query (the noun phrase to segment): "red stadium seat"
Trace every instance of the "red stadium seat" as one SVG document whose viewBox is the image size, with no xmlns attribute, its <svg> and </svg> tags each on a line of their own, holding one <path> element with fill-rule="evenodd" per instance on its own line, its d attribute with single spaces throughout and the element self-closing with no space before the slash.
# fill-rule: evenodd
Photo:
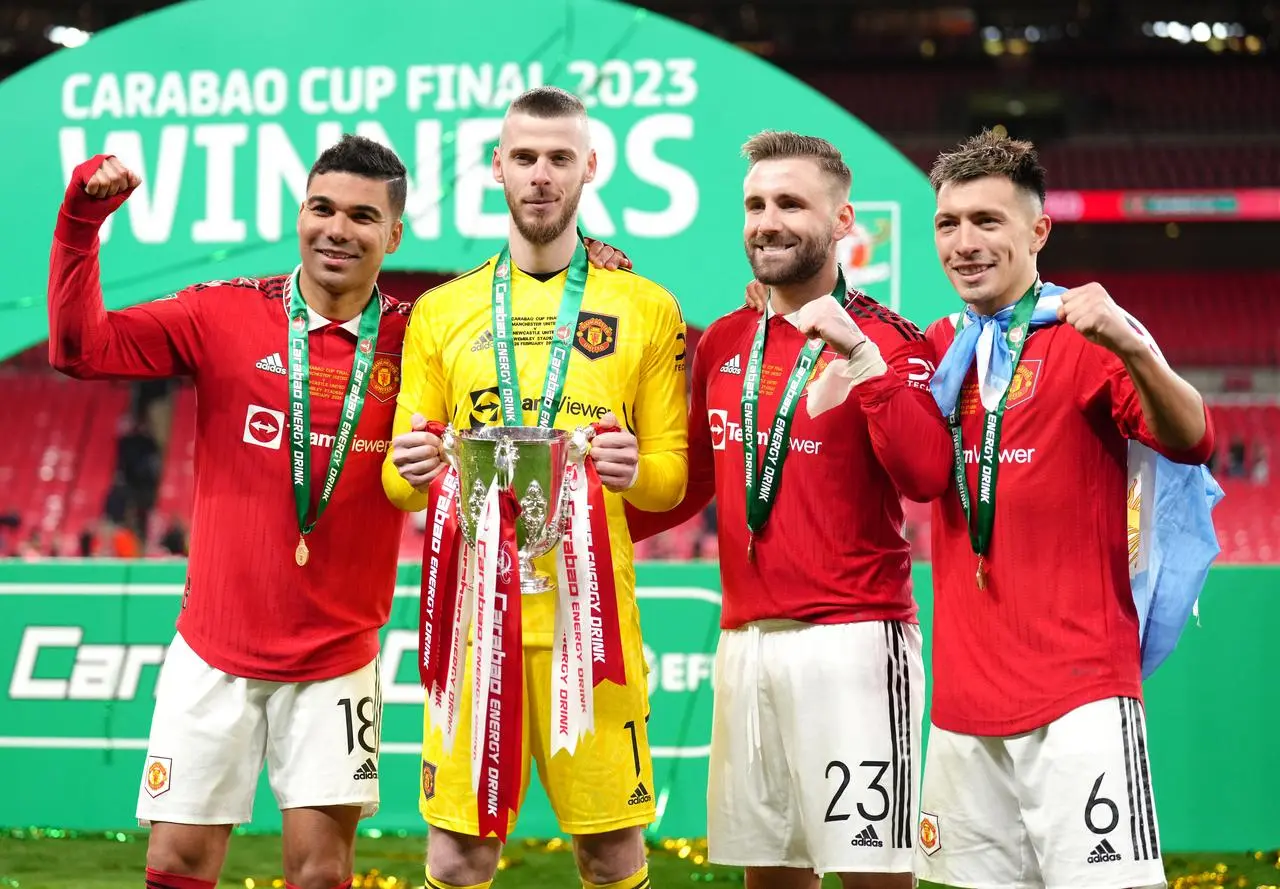
<svg viewBox="0 0 1280 889">
<path fill-rule="evenodd" d="M 45 554 L 76 555 L 80 533 L 98 522 L 113 477 L 119 424 L 128 407 L 129 393 L 127 386 L 100 382 L 88 383 L 66 379 L 44 370 L 26 369 L 21 365 L 5 367 L 0 383 L 15 403 L 15 416 L 26 419 L 25 434 L 4 436 L 0 441 L 0 511 L 17 513 L 22 526 L 17 539 L 25 540 L 38 531 Z"/>
</svg>

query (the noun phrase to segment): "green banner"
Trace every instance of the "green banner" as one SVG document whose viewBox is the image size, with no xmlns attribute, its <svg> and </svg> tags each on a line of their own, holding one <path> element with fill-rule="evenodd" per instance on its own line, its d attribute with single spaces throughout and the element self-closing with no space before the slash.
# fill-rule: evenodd
<svg viewBox="0 0 1280 889">
<path fill-rule="evenodd" d="M 527 87 L 553 83 L 581 95 L 589 109 L 599 172 L 579 205 L 583 231 L 626 249 L 642 272 L 678 294 L 690 323 L 701 327 L 740 304 L 750 272 L 742 249 L 742 143 L 759 129 L 792 129 L 829 138 L 851 165 L 858 227 L 840 247 L 850 281 L 922 325 L 947 312 L 954 300 L 932 252 L 933 195 L 925 177 L 890 145 L 830 100 L 747 52 L 653 13 L 605 0 L 540 0 L 536 16 L 522 0 L 469 3 L 372 0 L 357 14 L 338 0 L 198 0 L 167 7 L 99 33 L 82 48 L 59 51 L 0 84 L 0 116 L 10 137 L 0 140 L 0 165 L 22 173 L 10 182 L 14 204 L 34 210 L 31 222 L 8 231 L 12 257 L 0 303 L 0 358 L 47 337 L 44 297 L 54 214 L 74 165 L 98 152 L 115 153 L 143 176 L 143 184 L 104 230 L 104 294 L 112 309 L 162 296 L 192 282 L 290 270 L 297 262 L 294 224 L 310 163 L 345 131 L 359 132 L 395 147 L 411 173 L 403 247 L 387 261 L 391 269 L 462 271 L 497 251 L 507 233 L 506 207 L 489 165 L 505 105 Z"/>
<path fill-rule="evenodd" d="M 44 825 L 80 829 L 121 829 L 132 824 L 159 665 L 172 636 L 184 575 L 182 563 L 76 562 L 0 563 L 0 746 L 9 792 L 0 796 L 0 826 Z M 1271 635 L 1280 621 L 1280 601 L 1274 595 L 1280 571 L 1273 568 L 1218 568 L 1212 572 L 1202 599 L 1201 626 L 1190 626 L 1179 649 L 1147 686 L 1148 731 L 1158 812 L 1165 848 L 1178 851 L 1269 849 L 1280 844 L 1280 772 L 1272 766 L 1274 739 L 1280 734 Z M 639 569 L 639 592 L 652 704 L 650 727 L 660 819 L 653 829 L 657 836 L 700 836 L 705 834 L 705 775 L 711 723 L 711 682 L 719 615 L 718 568 L 709 564 L 644 564 Z M 384 713 L 381 772 L 382 810 L 369 825 L 386 830 L 424 830 L 417 809 L 422 700 L 416 669 L 417 566 L 402 566 L 392 617 L 383 639 Z M 558 833 L 551 811 L 535 780 L 515 835 L 545 837 Z M 252 828 L 276 831 L 281 821 L 265 779 L 258 791 Z M 914 574 L 926 641 L 931 637 L 930 568 L 917 565 Z"/>
</svg>

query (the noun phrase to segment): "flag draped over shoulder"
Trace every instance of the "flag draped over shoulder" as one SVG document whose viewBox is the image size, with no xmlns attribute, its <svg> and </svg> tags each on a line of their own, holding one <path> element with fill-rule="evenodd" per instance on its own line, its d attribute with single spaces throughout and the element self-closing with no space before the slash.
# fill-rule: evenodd
<svg viewBox="0 0 1280 889">
<path fill-rule="evenodd" d="M 1129 574 L 1140 630 L 1142 678 L 1150 677 L 1177 645 L 1182 632 L 1193 613 L 1198 614 L 1198 598 L 1211 565 L 1220 551 L 1210 513 L 1225 495 L 1206 466 L 1177 464 L 1138 441 L 1128 442 Z M 1012 379 L 1011 357 L 1005 335 L 1013 309 L 1012 305 L 991 316 L 979 316 L 972 308 L 951 317 L 957 332 L 930 385 L 944 416 L 953 413 L 965 378 L 976 359 L 978 366 L 980 399 L 985 409 L 994 410 Z M 1057 313 L 1065 288 L 1044 283 L 1031 319 L 1031 329 L 1058 324 Z M 1158 356 L 1159 348 L 1144 327 L 1126 311 L 1126 319 Z"/>
</svg>

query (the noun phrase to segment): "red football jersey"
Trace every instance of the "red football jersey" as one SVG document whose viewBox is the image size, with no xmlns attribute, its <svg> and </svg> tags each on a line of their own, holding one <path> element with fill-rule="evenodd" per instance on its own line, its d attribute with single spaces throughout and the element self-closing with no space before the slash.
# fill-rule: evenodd
<svg viewBox="0 0 1280 889">
<path fill-rule="evenodd" d="M 1084 703 L 1114 696 L 1141 697 L 1138 621 L 1130 587 L 1127 499 L 1127 439 L 1135 439 L 1180 463 L 1203 463 L 1213 448 L 1212 426 L 1194 449 L 1179 453 L 1159 445 L 1144 421 L 1138 395 L 1120 359 L 1063 324 L 1031 332 L 1011 384 L 999 444 L 995 523 L 986 559 L 986 590 L 978 590 L 968 525 L 954 485 L 931 509 L 934 595 L 932 722 L 946 730 L 974 735 L 1007 736 L 1040 728 Z M 978 396 L 976 369 L 969 370 L 958 404 L 970 491 L 976 491 L 983 410 Z M 945 318 L 929 326 L 928 337 L 941 357 L 954 339 L 954 323 Z"/>
<path fill-rule="evenodd" d="M 951 463 L 949 434 L 927 387 L 935 366 L 933 349 L 914 325 L 859 293 L 848 304 L 851 317 L 880 350 L 889 370 L 856 386 L 844 403 L 810 419 L 805 391 L 795 413 L 779 489 L 769 521 L 754 541 L 754 561 L 747 558 L 748 536 L 741 403 L 744 378 L 759 315 L 745 307 L 718 320 L 701 336 L 693 360 L 689 434 L 689 484 L 684 502 L 669 514 L 628 513 L 633 536 L 638 540 L 697 515 L 715 495 L 722 585 L 722 628 L 734 628 L 754 620 L 783 618 L 815 623 L 916 619 L 910 581 L 910 547 L 903 535 L 902 495 L 925 502 L 945 490 Z M 788 378 L 806 339 L 790 321 L 776 314 L 770 320 L 761 376 L 757 461 L 761 459 Z M 825 350 L 811 379 L 815 379 L 836 354 Z"/>
<path fill-rule="evenodd" d="M 286 277 L 246 278 L 193 285 L 168 298 L 110 313 L 104 309 L 100 285 L 98 232 L 106 202 L 92 200 L 73 187 L 59 215 L 51 257 L 49 307 L 51 364 L 78 378 L 159 378 L 183 375 L 193 377 L 197 394 L 194 508 L 186 589 L 176 626 L 189 644 L 209 665 L 236 676 L 277 681 L 319 680 L 349 673 L 378 655 L 378 631 L 389 617 L 404 515 L 383 494 L 380 477 L 391 434 L 408 306 L 384 296 L 374 363 L 355 437 L 328 507 L 308 538 L 310 561 L 300 568 L 293 558 L 299 535 L 290 471 Z M 339 325 L 312 312 L 309 339 L 313 510 L 324 482 L 355 347 L 359 317 Z"/>
</svg>

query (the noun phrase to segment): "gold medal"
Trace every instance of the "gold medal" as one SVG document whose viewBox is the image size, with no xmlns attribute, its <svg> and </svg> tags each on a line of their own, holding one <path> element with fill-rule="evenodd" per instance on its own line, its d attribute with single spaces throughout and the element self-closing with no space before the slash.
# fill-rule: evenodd
<svg viewBox="0 0 1280 889">
<path fill-rule="evenodd" d="M 305 566 L 309 559 L 309 549 L 304 538 L 300 537 L 299 541 L 295 550 L 295 558 L 296 564 L 300 567 Z"/>
<path fill-rule="evenodd" d="M 978 591 L 985 591 L 987 587 L 987 574 L 983 557 L 979 555 L 976 573 L 976 583 Z"/>
</svg>

